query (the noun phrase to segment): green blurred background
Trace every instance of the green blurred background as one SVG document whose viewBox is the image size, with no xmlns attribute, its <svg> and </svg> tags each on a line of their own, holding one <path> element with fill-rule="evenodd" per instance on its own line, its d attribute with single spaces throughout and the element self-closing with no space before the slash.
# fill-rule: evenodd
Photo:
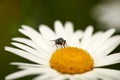
<svg viewBox="0 0 120 80">
<path fill-rule="evenodd" d="M 12 46 L 10 45 L 11 39 L 12 37 L 23 36 L 22 34 L 18 32 L 18 30 L 21 26 L 23 24 L 31 26 L 36 29 L 37 29 L 40 24 L 44 24 L 49 25 L 53 30 L 53 24 L 55 20 L 60 20 L 64 23 L 66 21 L 70 21 L 74 23 L 75 29 L 77 29 L 79 28 L 84 30 L 85 29 L 87 25 L 91 24 L 91 25 L 95 26 L 95 31 L 102 30 L 96 25 L 97 23 L 91 17 L 91 8 L 102 0 L 0 0 L 0 80 L 4 80 L 4 77 L 9 74 L 18 70 L 16 66 L 13 66 L 9 65 L 9 62 L 30 62 L 20 57 L 8 52 L 4 51 L 4 46 Z M 110 68 L 120 69 L 119 67 L 120 65 L 118 64 L 116 65 L 110 66 L 106 66 Z M 18 80 L 30 80 L 31 77 L 26 77 Z M 118 52 L 119 50 L 117 49 L 113 52 Z"/>
</svg>

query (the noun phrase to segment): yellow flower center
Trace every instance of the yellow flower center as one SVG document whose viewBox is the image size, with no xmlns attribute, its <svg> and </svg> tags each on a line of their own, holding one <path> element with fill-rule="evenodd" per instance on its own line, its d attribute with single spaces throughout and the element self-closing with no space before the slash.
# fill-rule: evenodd
<svg viewBox="0 0 120 80">
<path fill-rule="evenodd" d="M 64 47 L 66 48 L 61 48 L 56 50 L 53 54 L 50 60 L 50 66 L 54 69 L 61 73 L 68 74 L 78 74 L 83 73 L 89 71 L 91 71 L 92 70 L 94 66 L 94 62 L 92 58 L 87 51 L 84 50 L 79 48 L 73 47 Z"/>
</svg>

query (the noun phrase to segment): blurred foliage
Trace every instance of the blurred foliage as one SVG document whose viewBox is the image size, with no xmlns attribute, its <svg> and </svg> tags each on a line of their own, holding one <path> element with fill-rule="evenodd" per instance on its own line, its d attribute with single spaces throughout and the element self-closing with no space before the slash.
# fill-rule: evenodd
<svg viewBox="0 0 120 80">
<path fill-rule="evenodd" d="M 40 24 L 45 24 L 49 26 L 53 29 L 53 24 L 55 20 L 60 20 L 64 23 L 66 21 L 70 21 L 74 23 L 75 29 L 79 29 L 77 28 L 84 29 L 88 25 L 96 25 L 96 22 L 92 20 L 91 15 L 91 9 L 95 4 L 99 2 L 99 0 L 61 0 L 0 0 L 0 80 L 4 80 L 4 77 L 9 74 L 17 70 L 16 66 L 13 66 L 9 65 L 9 62 L 30 62 L 20 57 L 5 51 L 4 50 L 4 46 L 11 46 L 10 44 L 12 36 L 13 37 L 21 36 L 23 35 L 19 33 L 18 30 L 21 26 L 23 24 L 31 26 L 36 29 L 37 29 Z M 97 28 L 97 27 L 95 27 L 95 31 L 99 30 Z M 24 79 L 26 80 L 25 77 Z M 28 80 L 28 78 L 26 79 Z"/>
</svg>

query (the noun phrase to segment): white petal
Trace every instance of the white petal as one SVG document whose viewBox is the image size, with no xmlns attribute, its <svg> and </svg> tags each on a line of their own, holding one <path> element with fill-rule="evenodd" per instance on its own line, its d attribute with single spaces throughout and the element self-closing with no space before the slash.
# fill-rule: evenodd
<svg viewBox="0 0 120 80">
<path fill-rule="evenodd" d="M 54 80 L 61 80 L 70 79 L 71 77 L 71 75 L 63 74 L 65 75 L 60 75 L 55 77 L 55 78 L 52 79 Z"/>
<path fill-rule="evenodd" d="M 19 49 L 14 48 L 10 47 L 5 47 L 5 50 L 13 53 L 24 58 L 34 62 L 37 63 L 47 65 L 49 65 L 49 62 L 40 58 L 39 57 L 32 54 Z"/>
<path fill-rule="evenodd" d="M 41 74 L 46 74 L 44 73 L 49 74 L 52 72 L 53 72 L 53 70 L 49 68 L 27 68 L 27 69 L 13 73 L 7 76 L 6 79 L 7 80 L 15 80 L 15 79 L 23 77 L 28 75 L 32 75 Z"/>
<path fill-rule="evenodd" d="M 53 80 L 53 78 L 60 75 L 61 74 L 49 73 L 51 74 L 47 74 L 39 75 L 39 76 L 34 78 L 33 80 Z"/>
<path fill-rule="evenodd" d="M 92 44 L 93 46 L 90 47 L 93 47 L 91 50 L 92 50 L 92 54 L 94 54 L 95 51 L 97 51 L 99 48 L 102 48 L 99 46 L 104 45 L 105 41 L 107 41 L 115 31 L 115 29 L 110 29 L 105 32 L 103 35 L 100 36 L 100 37 L 94 41 L 94 43 Z M 93 48 L 95 48 L 93 49 Z M 94 47 L 93 46 L 94 46 Z"/>
<path fill-rule="evenodd" d="M 41 65 L 41 63 L 38 67 L 37 65 L 35 66 L 23 65 L 18 66 L 19 69 L 23 69 L 34 68 L 50 68 L 50 66 L 48 65 Z"/>
<path fill-rule="evenodd" d="M 12 38 L 13 41 L 17 41 L 18 42 L 23 43 L 33 48 L 38 49 L 38 47 L 32 40 L 25 38 L 19 37 L 15 37 L 17 38 Z M 37 47 L 36 48 L 36 46 L 37 46 Z"/>
<path fill-rule="evenodd" d="M 34 68 L 48 68 L 50 66 L 46 65 L 34 64 L 25 63 L 17 62 L 12 62 L 9 64 L 14 65 L 19 65 L 17 66 L 21 69 Z"/>
<path fill-rule="evenodd" d="M 72 22 L 66 22 L 65 25 L 65 32 L 68 38 L 70 38 L 73 34 L 74 30 Z"/>
<path fill-rule="evenodd" d="M 41 54 L 47 57 L 51 56 L 50 55 L 50 53 L 49 53 L 41 48 L 41 47 L 34 43 L 32 40 L 24 38 L 16 37 L 18 38 L 12 38 L 13 41 L 18 41 L 16 42 L 24 43 L 24 44 L 29 46 L 35 49 L 41 53 L 43 53 Z"/>
<path fill-rule="evenodd" d="M 68 44 L 69 46 L 80 47 L 80 39 L 82 38 L 83 34 L 84 33 L 80 30 L 76 30 L 78 31 L 75 31 L 73 35 L 72 35 Z"/>
<path fill-rule="evenodd" d="M 60 37 L 64 39 L 64 41 L 65 39 L 67 43 L 70 43 L 69 37 L 68 39 L 66 32 L 65 34 L 65 28 L 64 30 L 63 26 L 61 22 L 57 20 L 56 22 L 55 20 L 54 27 L 54 28 L 58 38 L 60 38 Z M 69 46 L 69 45 L 68 44 L 68 46 Z"/>
<path fill-rule="evenodd" d="M 39 30 L 44 38 L 46 39 L 47 43 L 49 43 L 49 45 L 52 45 L 51 47 L 53 48 L 54 51 L 56 48 L 56 47 L 52 47 L 54 44 L 56 43 L 50 40 L 54 40 L 58 38 L 57 35 L 52 31 L 54 30 L 51 30 L 48 26 L 44 25 L 40 25 L 39 28 Z"/>
<path fill-rule="evenodd" d="M 93 27 L 92 26 L 88 26 L 85 31 L 83 35 L 83 38 L 81 39 L 81 43 L 80 47 L 86 50 L 88 46 L 90 40 L 93 32 Z"/>
<path fill-rule="evenodd" d="M 51 47 L 47 42 L 40 34 L 41 33 L 39 33 L 30 27 L 26 26 L 21 26 L 25 29 L 19 29 L 19 31 L 33 40 L 33 42 L 34 42 L 38 45 L 45 50 L 49 52 L 52 52 L 53 51 Z"/>
<path fill-rule="evenodd" d="M 48 26 L 44 25 L 40 25 L 39 28 L 39 30 L 44 38 L 46 38 L 46 40 L 49 40 L 47 41 L 52 40 L 53 40 L 57 38 L 56 34 L 52 31 L 54 30 L 51 30 Z"/>
<path fill-rule="evenodd" d="M 12 62 L 9 64 L 14 65 L 22 66 L 20 65 L 25 66 L 36 66 L 34 67 L 42 66 L 38 64 L 35 64 L 26 63 L 18 62 Z"/>
<path fill-rule="evenodd" d="M 34 69 L 32 70 L 28 69 L 26 70 L 24 70 L 13 73 L 9 75 L 4 79 L 7 80 L 14 80 L 25 76 L 32 75 L 40 74 L 39 70 L 37 69 L 38 70 Z"/>
<path fill-rule="evenodd" d="M 44 75 L 40 75 L 34 78 L 33 80 L 52 80 L 51 77 L 52 77 L 51 74 L 42 74 Z"/>
<path fill-rule="evenodd" d="M 59 39 L 60 36 L 61 37 L 65 39 L 66 41 L 66 36 L 65 31 L 61 22 L 57 20 L 56 22 L 55 20 L 54 27 L 55 31 Z"/>
<path fill-rule="evenodd" d="M 120 53 L 115 53 L 104 57 L 100 59 L 95 62 L 95 67 L 105 66 L 108 65 L 115 64 L 120 62 Z"/>
<path fill-rule="evenodd" d="M 116 35 L 118 36 L 114 36 L 107 40 L 105 44 L 104 42 L 104 45 L 101 45 L 99 49 L 96 50 L 98 51 L 94 51 L 96 52 L 92 55 L 96 57 L 94 58 L 102 57 L 107 55 L 115 49 L 120 43 L 120 36 Z"/>
<path fill-rule="evenodd" d="M 77 74 L 72 76 L 76 79 L 74 80 L 98 80 L 98 76 L 97 75 L 94 71 L 94 68 L 93 70 L 82 74 Z"/>
<path fill-rule="evenodd" d="M 106 76 L 108 79 L 109 80 L 120 80 L 120 76 L 119 78 L 120 75 L 120 71 L 118 70 L 109 69 L 101 68 L 96 68 L 95 71 L 98 75 Z M 105 80 L 104 77 L 103 80 Z"/>
<path fill-rule="evenodd" d="M 92 37 L 88 45 L 87 51 L 91 54 L 95 51 L 96 47 L 96 43 L 97 45 L 96 41 L 97 43 L 99 36 L 100 38 L 102 34 L 103 36 L 103 32 L 99 31 L 101 32 L 96 32 Z"/>
<path fill-rule="evenodd" d="M 13 42 L 11 44 L 25 51 L 37 56 L 42 59 L 49 60 L 50 58 L 49 56 L 49 58 L 41 54 L 41 53 L 34 49 L 25 45 L 19 43 Z"/>
</svg>

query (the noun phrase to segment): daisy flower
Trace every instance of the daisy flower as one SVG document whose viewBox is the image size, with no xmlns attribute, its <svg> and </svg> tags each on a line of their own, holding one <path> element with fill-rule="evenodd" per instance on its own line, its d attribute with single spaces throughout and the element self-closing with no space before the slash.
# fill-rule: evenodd
<svg viewBox="0 0 120 80">
<path fill-rule="evenodd" d="M 115 28 L 119 31 L 120 31 L 120 1 L 118 0 L 117 1 L 115 0 L 111 1 L 109 1 L 105 2 L 105 1 L 95 6 L 92 13 L 94 13 L 92 15 L 93 17 L 98 23 L 104 25 L 102 26 L 106 26 L 106 28 L 110 28 L 114 27 Z"/>
<path fill-rule="evenodd" d="M 64 26 L 63 25 L 60 21 L 55 21 L 54 26 L 55 32 L 52 30 L 46 25 L 40 25 L 39 28 L 39 32 L 36 31 L 30 27 L 25 25 L 22 26 L 22 29 L 19 29 L 20 32 L 30 38 L 23 38 L 19 37 L 11 39 L 15 42 L 10 43 L 13 45 L 19 48 L 7 47 L 5 47 L 5 50 L 11 52 L 15 54 L 31 61 L 35 63 L 30 63 L 14 62 L 10 63 L 13 65 L 17 65 L 20 70 L 21 68 L 21 70 L 11 74 L 4 78 L 7 80 L 11 80 L 20 78 L 25 76 L 32 75 L 39 75 L 32 80 L 66 80 L 64 79 L 71 80 L 101 80 L 99 79 L 106 80 L 120 80 L 120 77 L 117 77 L 120 75 L 120 71 L 111 69 L 103 68 L 101 67 L 103 66 L 115 64 L 120 62 L 120 53 L 109 54 L 119 45 L 120 41 L 120 35 L 118 35 L 112 36 L 115 31 L 115 29 L 110 29 L 104 32 L 102 31 L 97 32 L 93 34 L 93 26 L 89 26 L 85 29 L 84 33 L 82 30 L 78 30 L 74 31 L 72 22 L 66 22 Z M 64 46 L 66 47 L 59 47 L 63 45 L 64 44 L 59 44 L 61 45 L 57 47 L 53 45 L 60 43 L 63 43 L 63 41 L 67 41 L 66 42 Z M 55 43 L 56 41 L 57 39 L 59 43 Z M 61 41 L 60 37 L 61 38 L 63 39 Z M 55 41 L 51 41 L 54 40 L 56 40 Z"/>
</svg>

